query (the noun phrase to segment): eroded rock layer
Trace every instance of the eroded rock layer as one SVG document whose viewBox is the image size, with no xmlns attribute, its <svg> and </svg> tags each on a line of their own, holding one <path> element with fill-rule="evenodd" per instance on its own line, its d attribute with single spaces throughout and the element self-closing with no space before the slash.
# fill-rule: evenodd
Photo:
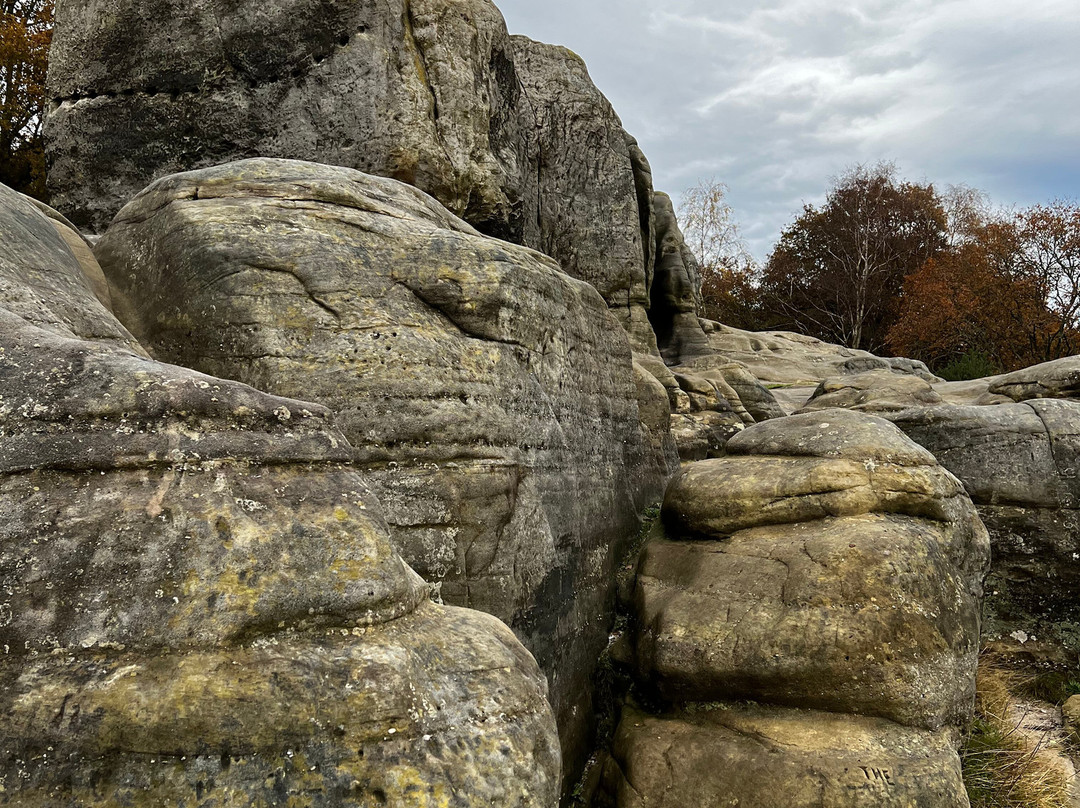
<svg viewBox="0 0 1080 808">
<path fill-rule="evenodd" d="M 744 704 L 705 704 L 660 717 L 629 710 L 618 731 L 614 754 L 620 765 L 607 767 L 604 785 L 613 805 L 635 808 L 711 808 L 720 804 L 743 808 L 845 808 L 868 806 L 887 808 L 968 808 L 969 802 L 963 786 L 954 735 L 945 730 L 927 734 L 883 720 Z"/>
<path fill-rule="evenodd" d="M 1080 488 L 1075 471 L 1080 463 L 1080 401 L 1042 398 L 1024 402 L 981 406 L 945 406 L 911 409 L 889 417 L 912 438 L 927 448 L 964 483 L 989 530 L 993 544 L 993 568 L 987 582 L 988 637 L 994 639 L 1015 635 L 1026 643 L 1028 636 L 1067 648 L 1072 654 L 1080 650 L 1080 615 L 1076 596 L 1080 588 Z M 999 386 L 1003 390 L 1018 386 L 1028 394 L 1036 384 L 1047 390 L 1054 383 L 1038 380 L 1039 371 L 1035 368 L 1001 378 L 1011 380 Z"/>
<path fill-rule="evenodd" d="M 439 582 L 443 599 L 498 615 L 516 630 L 547 671 L 568 754 L 583 754 L 589 728 L 590 675 L 609 634 L 615 558 L 638 527 L 637 513 L 661 494 L 669 460 L 665 405 L 655 385 L 635 384 L 628 339 L 593 287 L 564 275 L 545 255 L 482 236 L 414 187 L 350 170 L 282 160 L 252 160 L 157 181 L 120 213 L 96 250 L 118 292 L 140 313 L 134 327 L 159 357 L 282 395 L 303 395 L 330 407 L 353 448 L 352 457 L 381 497 L 397 548 L 428 580 Z"/>
<path fill-rule="evenodd" d="M 636 179 L 649 167 L 634 165 L 630 140 L 610 103 L 593 83 L 582 59 L 567 49 L 514 35 L 515 66 L 522 83 L 522 129 L 534 127 L 534 139 L 529 139 L 530 170 L 523 175 L 525 208 L 523 243 L 556 258 L 565 272 L 590 283 L 599 291 L 630 335 L 634 350 L 655 354 L 656 342 L 647 317 L 652 266 L 647 260 L 644 228 L 648 228 L 649 211 L 641 209 Z M 651 171 L 646 178 L 651 194 Z"/>
<path fill-rule="evenodd" d="M 27 806 L 200 805 L 441 805 L 445 804 L 551 806 L 559 788 L 559 749 L 543 674 L 510 631 L 489 615 L 430 604 L 425 583 L 394 552 L 379 501 L 349 462 L 353 451 L 324 407 L 261 393 L 247 386 L 149 360 L 94 295 L 79 263 L 49 221 L 21 198 L 0 187 L 0 422 L 5 433 L 0 452 L 0 646 L 0 803 Z"/>
<path fill-rule="evenodd" d="M 514 196 L 525 164 L 517 108 L 520 91 L 510 40 L 498 10 L 486 0 L 469 0 L 450 7 L 442 0 L 395 0 L 391 3 L 276 0 L 272 2 L 200 0 L 179 5 L 165 0 L 66 0 L 57 8 L 57 29 L 50 61 L 50 92 L 56 104 L 49 117 L 52 186 L 59 209 L 72 212 L 77 225 L 101 231 L 118 209 L 154 178 L 189 168 L 258 155 L 305 158 L 354 167 L 420 185 L 438 197 L 448 208 L 505 237 L 521 234 L 521 200 Z"/>
</svg>

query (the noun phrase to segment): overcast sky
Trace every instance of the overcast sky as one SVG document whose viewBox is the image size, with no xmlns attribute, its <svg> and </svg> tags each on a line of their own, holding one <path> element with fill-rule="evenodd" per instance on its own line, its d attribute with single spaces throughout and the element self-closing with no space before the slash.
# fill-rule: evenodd
<svg viewBox="0 0 1080 808">
<path fill-rule="evenodd" d="M 782 228 L 798 215 L 804 202 L 820 203 L 830 179 L 852 163 L 895 160 L 904 178 L 944 185 L 963 183 L 985 190 L 1000 204 L 1023 204 L 1080 196 L 1080 0 L 711 0 L 497 0 L 511 31 L 569 47 L 585 59 L 595 82 L 612 101 L 629 132 L 638 138 L 653 167 L 657 187 L 676 195 L 700 180 L 714 177 L 724 181 L 753 254 L 764 259 Z"/>
</svg>

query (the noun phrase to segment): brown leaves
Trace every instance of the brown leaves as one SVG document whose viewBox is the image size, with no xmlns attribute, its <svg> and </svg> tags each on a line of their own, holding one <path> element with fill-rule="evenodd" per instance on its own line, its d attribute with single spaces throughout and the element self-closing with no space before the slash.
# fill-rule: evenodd
<svg viewBox="0 0 1080 808">
<path fill-rule="evenodd" d="M 872 350 L 883 348 L 886 331 L 895 318 L 895 304 L 905 278 L 946 246 L 947 220 L 941 201 L 932 187 L 897 181 L 893 164 L 881 163 L 873 166 L 857 166 L 836 180 L 822 209 L 807 205 L 802 216 L 782 234 L 781 239 L 766 265 L 761 283 L 763 307 L 769 319 L 831 342 Z"/>
<path fill-rule="evenodd" d="M 935 366 L 974 352 L 990 357 L 1002 370 L 1012 370 L 1076 353 L 1080 348 L 1080 207 L 1060 202 L 1049 206 L 1037 206 L 1008 219 L 986 222 L 970 229 L 966 237 L 905 279 L 899 317 L 888 333 L 888 347 L 897 353 L 919 358 Z"/>
</svg>

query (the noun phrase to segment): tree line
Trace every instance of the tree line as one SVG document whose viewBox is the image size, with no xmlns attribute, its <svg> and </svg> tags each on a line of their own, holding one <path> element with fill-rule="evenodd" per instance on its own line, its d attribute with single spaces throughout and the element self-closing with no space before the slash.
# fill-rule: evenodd
<svg viewBox="0 0 1080 808">
<path fill-rule="evenodd" d="M 702 263 L 704 317 L 749 330 L 791 330 L 850 347 L 922 360 L 942 375 L 960 378 L 1011 370 L 1080 352 L 1080 209 L 1075 202 L 1058 201 L 1011 212 L 995 208 L 982 192 L 962 186 L 939 191 L 934 185 L 908 182 L 899 178 L 894 163 L 853 166 L 833 181 L 822 206 L 809 205 L 783 232 L 764 265 L 755 264 L 743 245 L 722 183 L 702 183 L 685 195 L 681 209 L 689 244 Z"/>
</svg>

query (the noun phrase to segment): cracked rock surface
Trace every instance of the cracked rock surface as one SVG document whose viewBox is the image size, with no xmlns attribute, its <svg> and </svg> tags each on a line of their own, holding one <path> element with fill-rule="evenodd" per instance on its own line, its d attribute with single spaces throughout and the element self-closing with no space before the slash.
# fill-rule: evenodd
<svg viewBox="0 0 1080 808">
<path fill-rule="evenodd" d="M 0 539 L 0 803 L 24 806 L 269 805 L 301 800 L 310 805 L 375 804 L 443 805 L 451 792 L 462 805 L 552 806 L 559 787 L 559 750 L 543 674 L 509 630 L 487 614 L 429 604 L 426 586 L 393 549 L 379 501 L 349 461 L 353 451 L 324 408 L 151 360 L 93 295 L 83 268 L 48 219 L 17 195 L 0 186 L 0 507 L 5 516 Z"/>
<path fill-rule="evenodd" d="M 637 677 L 655 700 L 653 714 L 625 711 L 604 780 L 609 802 L 619 806 L 709 805 L 723 799 L 739 805 L 771 805 L 780 792 L 789 806 L 849 806 L 868 799 L 887 806 L 966 806 L 955 748 L 973 705 L 982 579 L 990 557 L 987 533 L 959 481 L 887 420 L 846 410 L 826 410 L 767 421 L 747 428 L 728 441 L 725 457 L 688 464 L 669 487 L 662 512 L 663 529 L 647 543 L 639 563 L 633 611 Z M 665 747 L 680 752 L 668 756 L 669 774 L 657 765 Z"/>
<path fill-rule="evenodd" d="M 868 805 L 884 808 L 968 808 L 968 800 L 962 782 L 954 735 L 946 730 L 930 733 L 901 726 L 885 720 L 747 704 L 696 704 L 667 716 L 654 716 L 628 709 L 615 739 L 615 753 L 625 775 L 611 765 L 606 773 L 606 785 L 615 796 L 614 804 L 636 808 L 711 808 L 720 804 L 747 808 L 845 808 Z"/>
<path fill-rule="evenodd" d="M 329 407 L 352 447 L 352 459 L 381 498 L 396 548 L 427 580 L 440 583 L 445 601 L 494 613 L 517 631 L 549 676 L 567 756 L 583 755 L 589 732 L 589 678 L 608 635 L 616 558 L 638 527 L 637 514 L 660 496 L 670 458 L 663 398 L 654 385 L 636 383 L 628 340 L 595 288 L 562 274 L 552 260 L 530 250 L 483 236 L 414 187 L 354 171 L 293 161 L 259 159 L 173 176 L 155 183 L 120 212 L 96 251 L 113 286 L 138 314 L 131 324 L 158 357 L 281 395 L 306 397 Z"/>
</svg>

